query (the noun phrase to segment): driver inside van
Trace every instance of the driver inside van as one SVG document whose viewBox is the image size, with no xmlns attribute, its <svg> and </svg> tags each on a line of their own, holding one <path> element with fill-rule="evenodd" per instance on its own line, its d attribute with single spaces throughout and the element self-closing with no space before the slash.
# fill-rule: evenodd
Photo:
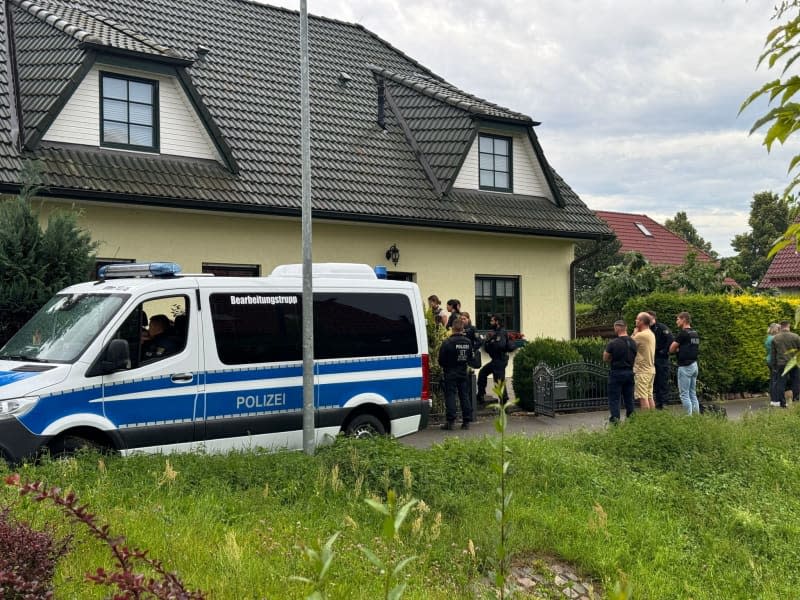
<svg viewBox="0 0 800 600">
<path fill-rule="evenodd" d="M 142 356 L 143 360 L 156 358 L 160 358 L 174 354 L 178 351 L 178 344 L 173 334 L 172 330 L 173 324 L 167 316 L 162 314 L 158 314 L 150 318 L 148 330 L 142 334 Z"/>
</svg>

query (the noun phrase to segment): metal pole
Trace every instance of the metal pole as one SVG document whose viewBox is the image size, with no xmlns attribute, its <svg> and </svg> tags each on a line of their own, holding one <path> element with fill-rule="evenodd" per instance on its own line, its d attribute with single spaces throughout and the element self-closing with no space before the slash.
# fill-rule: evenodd
<svg viewBox="0 0 800 600">
<path fill-rule="evenodd" d="M 303 382 L 303 451 L 311 456 L 315 451 L 314 361 L 312 259 L 311 177 L 310 154 L 310 112 L 309 89 L 308 32 L 307 0 L 300 0 L 301 102 L 301 150 L 302 172 L 302 280 Z"/>
</svg>

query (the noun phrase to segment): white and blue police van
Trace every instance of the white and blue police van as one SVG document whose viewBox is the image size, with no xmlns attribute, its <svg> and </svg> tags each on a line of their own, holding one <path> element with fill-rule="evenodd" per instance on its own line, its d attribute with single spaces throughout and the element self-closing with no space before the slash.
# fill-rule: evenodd
<svg viewBox="0 0 800 600">
<path fill-rule="evenodd" d="M 99 280 L 71 286 L 56 294 L 0 350 L 0 455 L 13 464 L 47 451 L 61 455 L 88 446 L 121 453 L 205 450 L 209 452 L 256 448 L 302 448 L 303 395 L 302 382 L 302 265 L 279 265 L 268 277 L 219 277 L 181 274 L 175 262 L 104 266 Z M 318 444 L 337 434 L 405 436 L 427 426 L 429 409 L 427 336 L 421 296 L 415 283 L 380 279 L 368 265 L 330 263 L 313 265 L 315 438 Z"/>
</svg>

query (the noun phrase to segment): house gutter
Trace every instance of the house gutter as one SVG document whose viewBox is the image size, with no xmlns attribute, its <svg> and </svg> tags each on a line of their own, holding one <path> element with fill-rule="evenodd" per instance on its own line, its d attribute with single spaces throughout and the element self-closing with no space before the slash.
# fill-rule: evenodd
<svg viewBox="0 0 800 600">
<path fill-rule="evenodd" d="M 570 264 L 569 273 L 570 315 L 570 335 L 571 339 L 575 339 L 576 335 L 576 321 L 575 298 L 575 271 L 578 265 L 598 254 L 603 248 L 603 244 L 613 239 L 613 236 L 602 235 L 596 239 L 596 245 L 591 251 L 584 255 L 575 257 Z"/>
</svg>

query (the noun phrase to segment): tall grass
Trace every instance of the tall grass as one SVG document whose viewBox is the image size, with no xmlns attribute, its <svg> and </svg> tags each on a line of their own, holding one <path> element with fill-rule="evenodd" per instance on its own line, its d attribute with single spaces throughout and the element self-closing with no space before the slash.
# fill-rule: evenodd
<svg viewBox="0 0 800 600">
<path fill-rule="evenodd" d="M 335 557 L 326 576 L 325 592 L 329 598 L 375 598 L 383 595 L 383 584 L 361 549 L 367 547 L 388 560 L 416 556 L 402 575 L 406 599 L 473 597 L 475 580 L 489 572 L 497 541 L 495 452 L 488 439 L 464 441 L 452 437 L 428 450 L 417 450 L 391 440 L 340 440 L 313 457 L 298 453 L 239 453 L 226 456 L 136 456 L 123 459 L 84 454 L 76 459 L 23 467 L 21 478 L 71 488 L 115 530 L 177 572 L 190 588 L 207 591 L 214 598 L 305 598 L 308 586 L 289 577 L 310 574 L 304 548 L 321 548 L 336 531 Z M 562 437 L 506 438 L 513 456 L 507 482 L 513 492 L 507 550 L 514 564 L 534 556 L 551 555 L 570 561 L 609 590 L 626 580 L 634 598 L 792 598 L 800 587 L 800 468 L 800 410 L 761 413 L 733 423 L 707 417 L 693 418 L 653 411 L 607 431 L 577 433 Z M 96 541 L 76 531 L 72 552 L 60 562 L 56 582 L 56 598 L 102 598 L 103 592 L 85 584 L 84 574 L 108 563 L 107 552 Z M 408 514 L 406 534 L 387 544 L 381 533 L 381 524 L 364 499 L 384 501 L 392 488 L 421 501 Z M 0 489 L 0 504 L 35 525 L 54 523 L 64 527 L 54 509 L 18 498 L 10 488 Z"/>
</svg>

